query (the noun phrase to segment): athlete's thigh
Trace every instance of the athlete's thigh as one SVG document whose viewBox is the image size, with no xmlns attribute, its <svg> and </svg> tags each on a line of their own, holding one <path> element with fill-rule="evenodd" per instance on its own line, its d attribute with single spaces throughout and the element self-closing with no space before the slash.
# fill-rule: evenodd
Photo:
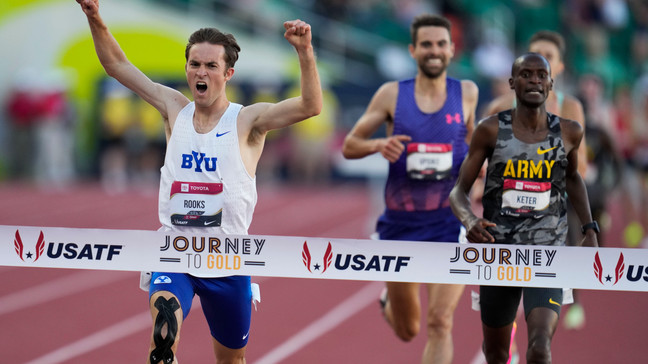
<svg viewBox="0 0 648 364">
<path fill-rule="evenodd" d="M 159 311 L 155 305 L 160 296 L 165 297 L 168 301 L 173 295 L 180 307 L 181 320 L 186 318 L 191 308 L 194 291 L 190 275 L 182 273 L 170 273 L 152 272 L 151 283 L 149 290 L 149 301 L 152 313 Z"/>
<path fill-rule="evenodd" d="M 522 294 L 522 287 L 492 286 L 480 286 L 480 310 L 482 323 L 489 328 L 500 328 L 512 324 L 515 319 Z"/>
<path fill-rule="evenodd" d="M 249 335 L 252 299 L 250 276 L 231 276 L 219 278 L 200 279 L 200 288 L 198 292 L 205 317 L 209 326 L 212 337 L 225 347 L 231 349 L 240 349 L 246 347 Z"/>
<path fill-rule="evenodd" d="M 428 311 L 430 314 L 437 313 L 442 313 L 451 314 L 453 313 L 464 291 L 465 285 L 443 284 L 427 284 L 428 296 Z"/>
<path fill-rule="evenodd" d="M 560 288 L 542 288 L 528 287 L 523 290 L 523 300 L 528 329 L 530 335 L 535 332 L 552 336 L 555 330 L 561 310 L 563 295 L 563 290 Z"/>
<path fill-rule="evenodd" d="M 421 310 L 420 303 L 420 283 L 396 282 L 386 282 L 389 303 L 391 310 L 393 316 L 398 317 L 419 318 Z"/>
<path fill-rule="evenodd" d="M 150 310 L 153 321 L 149 358 L 149 363 L 168 362 L 174 362 L 182 323 L 191 308 L 191 301 L 193 294 L 191 282 L 188 276 L 184 274 L 170 273 L 153 273 L 151 285 L 149 292 L 150 296 L 149 300 L 150 306 Z"/>
<path fill-rule="evenodd" d="M 533 309 L 540 307 L 544 307 L 555 311 L 558 316 L 560 314 L 563 298 L 563 290 L 560 288 L 546 288 L 528 287 L 523 289 L 523 299 L 525 314 L 527 317 Z"/>
</svg>

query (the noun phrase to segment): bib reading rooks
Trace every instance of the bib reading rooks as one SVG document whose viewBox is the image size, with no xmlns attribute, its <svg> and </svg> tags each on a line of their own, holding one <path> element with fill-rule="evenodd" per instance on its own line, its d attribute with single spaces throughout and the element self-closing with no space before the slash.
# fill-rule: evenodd
<svg viewBox="0 0 648 364">
<path fill-rule="evenodd" d="M 202 227 L 213 227 L 221 225 L 223 205 L 223 183 L 204 183 L 184 182 L 174 181 L 171 187 L 170 198 L 171 221 L 172 225 Z"/>
<path fill-rule="evenodd" d="M 453 157 L 452 144 L 422 143 L 410 143 L 407 147 L 407 158 L 406 165 L 408 176 L 413 179 L 430 180 L 441 180 L 450 177 L 452 169 Z"/>
</svg>

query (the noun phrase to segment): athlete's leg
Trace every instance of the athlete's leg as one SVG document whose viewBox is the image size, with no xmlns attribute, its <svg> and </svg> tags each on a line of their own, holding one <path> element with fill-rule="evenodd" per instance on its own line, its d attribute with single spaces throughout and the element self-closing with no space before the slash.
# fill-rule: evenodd
<svg viewBox="0 0 648 364">
<path fill-rule="evenodd" d="M 225 346 L 219 343 L 216 339 L 212 338 L 213 345 L 218 364 L 242 364 L 246 363 L 245 356 L 246 350 L 246 346 L 238 349 L 232 349 Z"/>
<path fill-rule="evenodd" d="M 558 314 L 553 310 L 543 307 L 539 307 L 532 310 L 527 318 L 528 336 L 527 363 L 531 364 L 540 363 L 551 363 L 551 343 L 558 321 Z"/>
<path fill-rule="evenodd" d="M 453 343 L 452 336 L 453 318 L 454 312 L 464 290 L 464 285 L 434 284 L 428 284 L 427 340 L 426 346 L 423 353 L 423 358 L 422 362 L 425 364 L 432 363 L 452 363 L 453 355 Z"/>
<path fill-rule="evenodd" d="M 387 282 L 387 302 L 384 309 L 385 318 L 399 338 L 404 341 L 410 341 L 417 335 L 420 330 L 421 307 L 419 290 L 421 286 L 417 283 L 393 282 Z"/>
<path fill-rule="evenodd" d="M 484 338 L 483 349 L 487 364 L 506 364 L 508 360 L 511 335 L 513 325 L 513 321 L 511 323 L 501 327 L 490 327 L 483 323 L 482 324 L 482 329 Z"/>
<path fill-rule="evenodd" d="M 200 297 L 204 314 L 210 329 L 215 354 L 217 363 L 222 364 L 228 363 L 239 364 L 245 363 L 245 356 L 250 330 L 252 296 L 250 276 L 231 276 L 211 279 L 198 279 L 200 287 L 198 293 Z"/>
<path fill-rule="evenodd" d="M 182 325 L 183 315 L 179 302 L 175 295 L 167 291 L 158 291 L 151 296 L 150 303 L 150 310 L 153 321 L 153 328 L 151 338 L 149 353 L 148 364 L 166 364 L 177 363 L 176 354 L 180 336 L 180 329 Z"/>
<path fill-rule="evenodd" d="M 508 362 L 510 348 L 511 334 L 514 322 L 522 293 L 522 289 L 518 287 L 504 287 L 480 286 L 480 307 L 484 340 L 483 345 L 483 350 L 488 364 L 504 364 Z"/>
<path fill-rule="evenodd" d="M 562 298 L 563 290 L 551 288 L 524 288 L 524 300 L 525 312 L 528 330 L 528 338 L 527 363 L 551 363 L 551 342 L 557 326 L 562 303 Z"/>
<path fill-rule="evenodd" d="M 180 273 L 156 273 L 152 273 L 149 295 L 150 310 L 153 323 L 149 352 L 147 363 L 152 364 L 177 364 L 176 356 L 182 322 L 189 312 L 193 295 L 193 289 L 190 277 Z"/>
</svg>

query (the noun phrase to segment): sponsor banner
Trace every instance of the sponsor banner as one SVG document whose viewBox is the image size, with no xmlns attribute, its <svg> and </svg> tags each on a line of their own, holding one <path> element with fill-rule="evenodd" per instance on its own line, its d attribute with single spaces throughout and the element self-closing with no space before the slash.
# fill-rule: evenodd
<svg viewBox="0 0 648 364">
<path fill-rule="evenodd" d="M 629 291 L 648 291 L 648 249 L 526 246 L 516 245 L 432 243 L 423 242 L 252 235 L 196 235 L 171 232 L 131 230 L 82 229 L 47 227 L 0 226 L 0 265 L 8 266 L 140 271 L 184 272 L 199 276 L 249 275 L 253 276 L 435 283 L 510 286 L 551 287 Z"/>
</svg>

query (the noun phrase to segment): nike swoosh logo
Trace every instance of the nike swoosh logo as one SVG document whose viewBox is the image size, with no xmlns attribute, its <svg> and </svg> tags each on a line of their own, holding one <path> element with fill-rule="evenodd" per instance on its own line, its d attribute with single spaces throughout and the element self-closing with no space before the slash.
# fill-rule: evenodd
<svg viewBox="0 0 648 364">
<path fill-rule="evenodd" d="M 546 153 L 552 150 L 557 148 L 557 146 L 544 150 L 539 147 L 538 146 L 537 153 L 537 154 L 541 155 Z"/>
<path fill-rule="evenodd" d="M 216 220 L 212 220 L 214 221 L 205 221 L 204 224 L 206 226 L 210 225 L 216 222 Z"/>
<path fill-rule="evenodd" d="M 243 340 L 244 340 L 249 336 L 249 332 L 243 336 L 242 339 Z"/>
<path fill-rule="evenodd" d="M 552 304 L 556 305 L 560 307 L 562 305 L 556 302 L 551 298 L 549 298 L 549 303 Z"/>
<path fill-rule="evenodd" d="M 218 133 L 217 131 L 216 136 L 216 137 L 220 137 L 229 133 L 231 131 L 227 131 L 223 133 Z"/>
</svg>

